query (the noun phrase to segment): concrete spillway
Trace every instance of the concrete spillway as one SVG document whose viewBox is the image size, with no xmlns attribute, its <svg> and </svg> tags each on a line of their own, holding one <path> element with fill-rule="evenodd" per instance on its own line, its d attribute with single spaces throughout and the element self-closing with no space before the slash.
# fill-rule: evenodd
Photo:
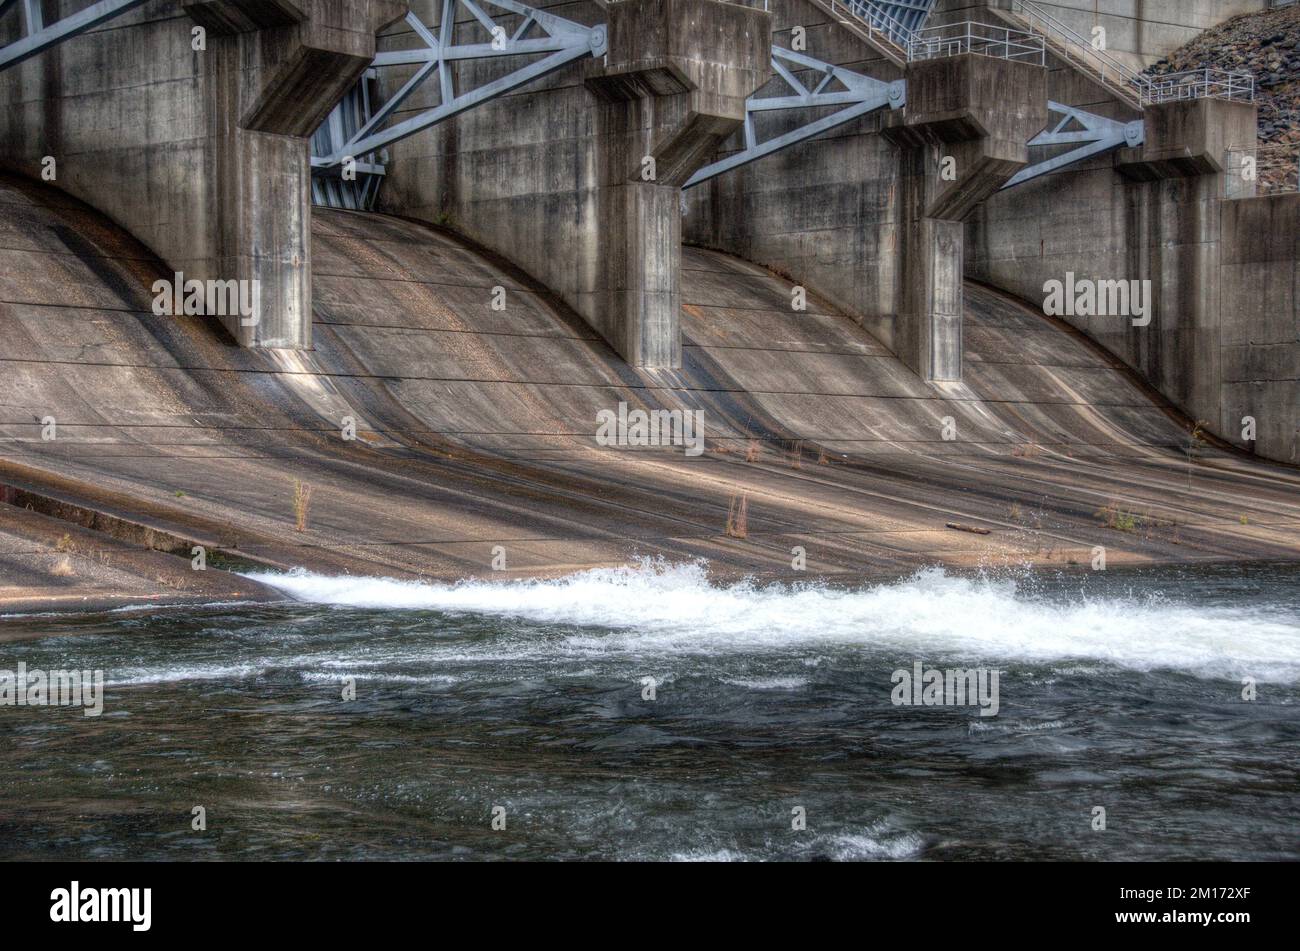
<svg viewBox="0 0 1300 951">
<path fill-rule="evenodd" d="M 791 283 L 736 258 L 700 249 L 684 251 L 682 370 L 632 370 L 579 319 L 524 275 L 445 231 L 390 217 L 318 210 L 313 227 L 314 350 L 305 352 L 240 349 L 212 318 L 153 316 L 151 284 L 172 275 L 153 255 L 103 218 L 54 190 L 7 178 L 0 183 L 0 442 L 0 522 L 0 606 L 59 605 L 72 595 L 111 601 L 255 595 L 255 587 L 218 572 L 190 571 L 192 545 L 275 566 L 403 577 L 492 575 L 493 548 L 502 545 L 508 574 L 554 574 L 646 556 L 708 559 L 716 572 L 798 577 L 899 573 L 926 564 L 1090 564 L 1095 546 L 1105 546 L 1109 562 L 1300 558 L 1300 473 L 1191 442 L 1186 425 L 1078 334 L 985 287 L 967 286 L 965 382 L 926 385 L 863 329 L 811 297 L 806 312 L 791 309 Z M 636 407 L 703 411 L 706 452 L 597 446 L 597 412 Z M 304 531 L 295 531 L 295 481 L 314 489 Z M 790 570 L 795 546 L 807 550 L 807 574 Z M 743 499 L 748 515 L 742 532 L 730 517 Z M 341 438 L 345 417 L 356 419 L 357 439 Z M 504 310 L 490 306 L 497 287 L 504 288 Z"/>
</svg>

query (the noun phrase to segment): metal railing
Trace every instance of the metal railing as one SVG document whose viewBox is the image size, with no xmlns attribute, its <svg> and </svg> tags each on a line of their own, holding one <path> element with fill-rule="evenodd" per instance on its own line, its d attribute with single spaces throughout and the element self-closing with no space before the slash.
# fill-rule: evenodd
<svg viewBox="0 0 1300 951">
<path fill-rule="evenodd" d="M 1026 20 L 1031 30 L 1040 33 L 1056 42 L 1067 59 L 1078 63 L 1098 74 L 1102 81 L 1128 90 L 1141 101 L 1149 80 L 1105 51 L 1096 49 L 1090 40 L 1085 38 L 1053 16 L 1032 0 L 1012 0 L 1012 11 Z"/>
<path fill-rule="evenodd" d="M 977 22 L 969 21 L 926 28 L 917 32 L 907 48 L 909 62 L 967 54 L 973 54 L 1046 66 L 1046 43 L 1043 35 Z"/>
<path fill-rule="evenodd" d="M 1070 61 L 1076 62 L 1100 76 L 1103 82 L 1125 90 L 1142 106 L 1191 99 L 1212 98 L 1236 101 L 1253 102 L 1255 98 L 1255 79 L 1247 72 L 1208 69 L 1154 76 L 1137 72 L 1091 42 L 1053 16 L 1033 0 L 1011 0 L 1012 11 L 1022 17 L 1031 29 L 1054 41 L 1058 51 Z"/>
<path fill-rule="evenodd" d="M 1214 98 L 1232 101 L 1251 102 L 1255 101 L 1255 77 L 1249 73 L 1208 68 L 1171 74 L 1154 75 L 1147 78 L 1147 83 L 1142 92 L 1142 105 L 1191 99 Z"/>
<path fill-rule="evenodd" d="M 867 0 L 828 0 L 833 13 L 843 12 L 874 36 L 879 36 L 906 52 L 916 35 L 914 31 L 892 16 L 885 10 Z"/>
<path fill-rule="evenodd" d="M 1261 145 L 1248 148 L 1229 149 L 1223 179 L 1225 198 L 1244 198 L 1300 192 L 1300 157 L 1294 145 Z"/>
</svg>

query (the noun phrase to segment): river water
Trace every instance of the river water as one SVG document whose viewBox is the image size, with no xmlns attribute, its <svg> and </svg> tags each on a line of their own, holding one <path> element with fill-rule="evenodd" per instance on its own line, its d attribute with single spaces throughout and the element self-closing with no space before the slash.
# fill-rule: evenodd
<svg viewBox="0 0 1300 951">
<path fill-rule="evenodd" d="M 303 575 L 262 576 L 295 600 L 284 604 L 0 618 L 0 635 L 46 635 L 0 642 L 0 669 L 102 669 L 107 683 L 100 717 L 69 707 L 0 706 L 0 858 L 135 859 L 842 859 L 1300 859 L 1300 570 L 1270 565 L 994 577 L 929 570 L 896 582 L 849 587 L 711 584 L 702 565 L 645 564 L 635 569 L 586 572 L 560 581 L 441 585 Z M 894 672 L 921 666 L 998 671 L 996 717 L 978 706 L 897 705 Z M 202 807 L 207 829 L 195 831 L 195 807 Z"/>
</svg>

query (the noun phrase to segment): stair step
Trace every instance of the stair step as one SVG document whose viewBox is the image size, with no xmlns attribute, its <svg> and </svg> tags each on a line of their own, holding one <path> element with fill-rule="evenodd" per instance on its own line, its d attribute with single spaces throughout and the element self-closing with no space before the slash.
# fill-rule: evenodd
<svg viewBox="0 0 1300 951">
<path fill-rule="evenodd" d="M 1011 11 L 989 8 L 989 12 L 1013 28 L 1042 35 L 1049 52 L 1117 96 L 1127 104 L 1136 109 L 1142 109 L 1142 101 L 1138 93 L 1129 83 L 1105 74 L 1085 59 L 1081 58 L 1073 48 L 1073 44 L 1047 33 L 1034 30 L 1028 20 Z"/>
<path fill-rule="evenodd" d="M 855 15 L 842 1 L 834 3 L 829 0 L 808 0 L 813 5 L 842 26 L 869 44 L 899 68 L 905 68 L 908 61 L 908 52 L 884 33 L 871 29 L 867 23 Z"/>
</svg>

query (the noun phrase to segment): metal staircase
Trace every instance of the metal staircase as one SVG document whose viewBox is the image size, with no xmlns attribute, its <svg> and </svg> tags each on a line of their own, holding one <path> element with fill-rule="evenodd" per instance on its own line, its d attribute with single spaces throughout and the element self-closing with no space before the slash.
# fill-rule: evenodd
<svg viewBox="0 0 1300 951">
<path fill-rule="evenodd" d="M 1050 53 L 1073 66 L 1100 84 L 1122 101 L 1139 110 L 1145 102 L 1151 101 L 1150 92 L 1151 81 L 1103 50 L 1096 49 L 1090 41 L 1062 22 L 1033 0 L 1011 0 L 1011 10 L 990 7 L 988 11 L 1016 28 L 1043 35 Z"/>
<path fill-rule="evenodd" d="M 924 26 L 932 8 L 938 0 L 900 0 L 888 2 L 884 0 L 810 0 L 814 5 L 830 15 L 844 27 L 874 46 L 897 66 L 904 67 L 909 59 L 909 50 L 918 33 Z"/>
</svg>

